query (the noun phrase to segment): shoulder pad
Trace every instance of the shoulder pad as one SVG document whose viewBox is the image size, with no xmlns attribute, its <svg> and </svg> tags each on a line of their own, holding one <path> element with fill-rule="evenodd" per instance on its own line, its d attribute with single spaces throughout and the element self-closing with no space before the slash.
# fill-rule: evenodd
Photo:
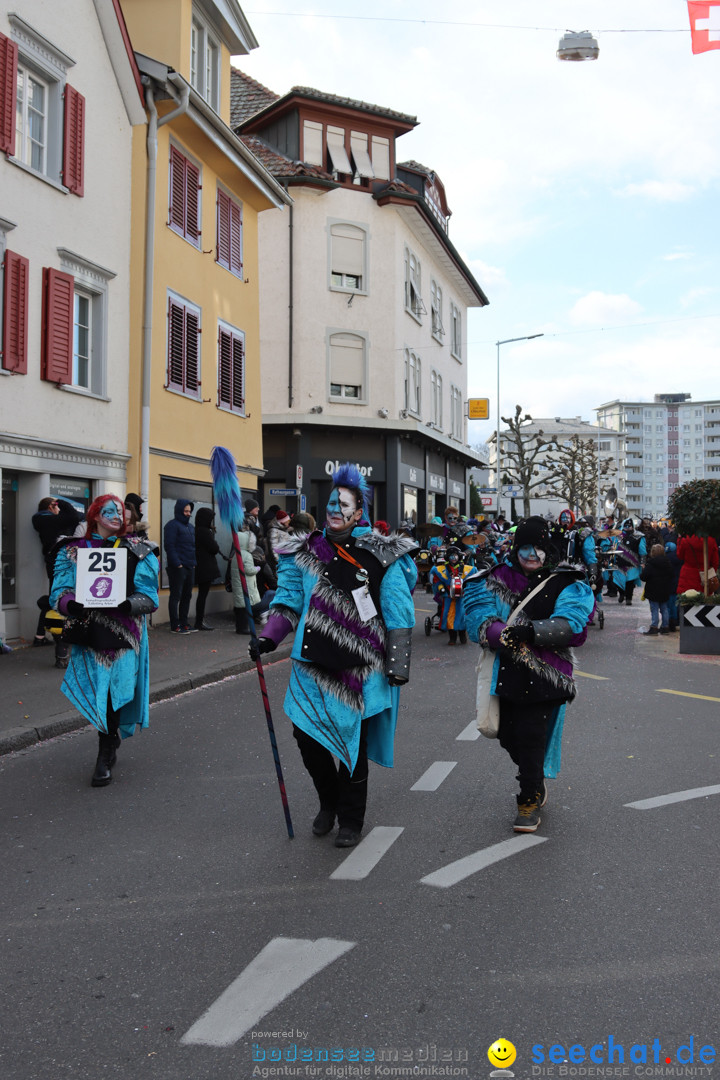
<svg viewBox="0 0 720 1080">
<path fill-rule="evenodd" d="M 410 538 L 394 532 L 387 537 L 370 532 L 364 535 L 355 538 L 356 547 L 369 552 L 385 567 L 389 566 L 403 556 L 413 553 L 419 549 L 419 544 Z"/>
</svg>

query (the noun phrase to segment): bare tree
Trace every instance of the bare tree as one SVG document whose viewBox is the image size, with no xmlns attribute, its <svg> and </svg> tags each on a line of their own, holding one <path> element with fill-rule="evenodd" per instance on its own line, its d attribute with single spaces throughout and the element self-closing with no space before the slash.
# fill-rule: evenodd
<svg viewBox="0 0 720 1080">
<path fill-rule="evenodd" d="M 557 439 L 552 436 L 545 436 L 544 431 L 528 432 L 523 430 L 523 426 L 533 422 L 529 413 L 521 417 L 522 407 L 517 404 L 514 418 L 502 417 L 502 421 L 507 425 L 509 433 L 503 433 L 506 444 L 502 456 L 504 468 L 502 477 L 498 477 L 498 499 L 503 484 L 516 484 L 523 488 L 523 513 L 526 518 L 531 515 L 530 502 L 533 491 L 537 488 L 544 488 L 555 479 L 552 468 L 540 470 L 539 465 L 546 466 L 548 449 L 557 447 Z"/>
<path fill-rule="evenodd" d="M 615 469 L 613 458 L 598 459 L 596 442 L 592 439 L 585 439 L 574 433 L 562 442 L 556 440 L 556 445 L 552 453 L 545 459 L 553 477 L 548 484 L 548 494 L 567 502 L 568 507 L 582 514 L 593 512 L 598 504 L 598 481 L 612 473 Z"/>
</svg>

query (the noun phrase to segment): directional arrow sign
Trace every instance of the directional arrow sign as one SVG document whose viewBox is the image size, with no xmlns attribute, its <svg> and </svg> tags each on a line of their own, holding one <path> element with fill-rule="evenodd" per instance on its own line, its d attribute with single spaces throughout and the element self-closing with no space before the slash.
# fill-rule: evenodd
<svg viewBox="0 0 720 1080">
<path fill-rule="evenodd" d="M 685 622 L 693 626 L 700 627 L 705 625 L 699 617 L 703 610 L 703 606 L 696 606 L 689 608 L 685 608 L 683 612 Z"/>
<path fill-rule="evenodd" d="M 506 497 L 518 497 L 523 494 L 523 490 L 522 486 L 507 486 L 502 489 L 502 495 Z"/>
<path fill-rule="evenodd" d="M 684 619 L 687 624 L 697 627 L 713 627 L 720 628 L 720 606 L 714 605 L 698 605 L 684 609 Z"/>
</svg>

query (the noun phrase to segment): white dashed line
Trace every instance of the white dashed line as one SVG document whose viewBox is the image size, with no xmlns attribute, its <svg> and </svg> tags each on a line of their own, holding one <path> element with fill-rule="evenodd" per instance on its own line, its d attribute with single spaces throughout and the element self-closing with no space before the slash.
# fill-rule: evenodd
<svg viewBox="0 0 720 1080">
<path fill-rule="evenodd" d="M 720 785 L 711 786 L 686 790 L 624 804 L 627 807 L 641 810 L 645 810 L 684 801 L 720 794 Z"/>
<path fill-rule="evenodd" d="M 446 888 L 455 884 L 495 863 L 546 841 L 548 837 L 542 837 L 532 834 L 518 834 L 517 836 L 472 854 L 445 866 L 421 879 L 421 883 Z"/>
<path fill-rule="evenodd" d="M 480 733 L 478 729 L 476 720 L 474 719 L 468 725 L 456 738 L 456 741 L 473 741 L 480 737 Z"/>
<path fill-rule="evenodd" d="M 404 830 L 404 827 L 389 827 L 377 826 L 369 833 L 329 877 L 334 880 L 359 880 L 366 877 L 398 838 Z"/>
<path fill-rule="evenodd" d="M 435 761 L 409 790 L 414 791 L 435 791 L 447 777 L 458 762 L 453 762 Z"/>
<path fill-rule="evenodd" d="M 195 1044 L 223 1047 L 231 1046 L 249 1030 L 256 1026 L 263 1016 L 274 1008 L 309 979 L 354 947 L 355 943 L 326 938 L 316 940 L 283 938 L 279 937 L 271 940 L 180 1040 L 184 1044 Z"/>
</svg>

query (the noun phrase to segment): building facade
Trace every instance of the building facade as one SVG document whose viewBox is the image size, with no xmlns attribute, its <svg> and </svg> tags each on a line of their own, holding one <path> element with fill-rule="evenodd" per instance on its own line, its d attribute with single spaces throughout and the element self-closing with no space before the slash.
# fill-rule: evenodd
<svg viewBox="0 0 720 1080">
<path fill-rule="evenodd" d="M 264 506 L 275 502 L 292 510 L 303 503 L 314 516 L 322 517 L 336 463 L 350 459 L 364 470 L 372 490 L 372 516 L 396 524 L 403 518 L 425 521 L 453 502 L 465 512 L 468 504 L 467 470 L 478 460 L 466 437 L 467 367 L 467 311 L 488 301 L 449 239 L 449 211 L 442 183 L 435 173 L 416 162 L 396 163 L 396 141 L 418 123 L 414 116 L 298 86 L 281 98 L 238 71 L 233 71 L 233 125 L 248 146 L 292 195 L 293 205 L 288 215 L 264 215 L 260 222 L 262 379 L 263 406 Z"/>
<path fill-rule="evenodd" d="M 229 447 L 237 462 L 239 483 L 247 491 L 255 491 L 264 472 L 261 423 L 258 226 L 263 211 L 277 212 L 291 202 L 285 190 L 230 129 L 230 58 L 258 45 L 236 0 L 186 0 L 168 5 L 164 0 L 121 0 L 145 89 L 148 126 L 135 137 L 133 169 L 133 287 L 131 297 L 130 401 L 128 486 L 145 498 L 151 538 L 162 544 L 164 524 L 172 519 L 176 499 L 187 498 L 197 508 L 214 506 L 209 464 L 214 445 Z M 228 552 L 232 543 L 226 531 L 219 529 L 220 550 Z M 167 590 L 161 589 L 159 621 L 166 615 Z M 164 554 L 161 549 L 162 585 L 167 585 Z"/>
<path fill-rule="evenodd" d="M 597 408 L 599 424 L 623 432 L 626 450 L 623 473 L 625 499 L 630 513 L 636 516 L 663 517 L 667 512 L 667 500 L 677 486 L 694 479 L 720 478 L 720 400 L 693 402 L 689 393 L 655 394 L 653 402 L 622 402 L 616 399 Z"/>
<path fill-rule="evenodd" d="M 0 116 L 2 123 L 0 169 L 0 221 L 2 360 L 0 370 L 0 472 L 2 487 L 2 599 L 0 637 L 31 638 L 38 618 L 36 599 L 48 590 L 39 540 L 30 523 L 42 497 L 64 497 L 84 509 L 97 494 L 124 489 L 129 458 L 127 420 L 129 403 L 130 189 L 133 127 L 145 124 L 141 83 L 118 6 L 105 0 L 71 0 L 61 5 L 35 0 L 23 0 L 20 14 L 0 12 Z"/>
</svg>

